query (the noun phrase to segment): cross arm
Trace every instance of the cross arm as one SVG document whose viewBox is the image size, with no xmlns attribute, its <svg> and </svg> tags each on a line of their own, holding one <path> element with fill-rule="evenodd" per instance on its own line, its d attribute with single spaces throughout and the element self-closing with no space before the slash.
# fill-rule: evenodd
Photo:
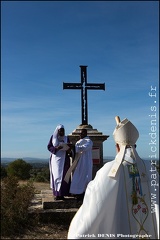
<svg viewBox="0 0 160 240">
<path fill-rule="evenodd" d="M 88 84 L 90 83 L 86 84 L 86 88 L 90 90 L 105 90 L 105 83 L 101 84 L 93 84 L 95 83 L 91 84 L 93 83 Z"/>
<path fill-rule="evenodd" d="M 63 81 L 63 89 L 76 89 L 74 90 L 78 89 L 82 89 L 82 87 L 81 83 L 64 83 Z"/>
</svg>

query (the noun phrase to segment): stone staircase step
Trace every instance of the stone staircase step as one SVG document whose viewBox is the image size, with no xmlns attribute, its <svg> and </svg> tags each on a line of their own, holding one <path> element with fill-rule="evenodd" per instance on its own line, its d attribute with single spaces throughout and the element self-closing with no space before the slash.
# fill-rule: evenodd
<svg viewBox="0 0 160 240">
<path fill-rule="evenodd" d="M 63 200 L 54 200 L 54 196 L 53 195 L 52 190 L 43 190 L 41 191 L 42 201 L 42 205 L 43 209 L 66 209 L 79 208 L 81 206 L 82 202 L 82 201 L 77 202 L 77 200 L 73 197 L 65 197 L 65 198 L 64 202 Z"/>
<path fill-rule="evenodd" d="M 65 200 L 54 200 L 54 196 L 53 195 L 52 190 L 42 190 L 40 194 L 35 194 L 33 201 L 32 199 L 32 204 L 29 209 L 29 214 L 31 218 L 35 218 L 38 214 L 39 221 L 41 222 L 50 223 L 48 222 L 56 223 L 60 223 L 69 224 L 82 203 L 82 201 L 77 202 L 77 200 L 73 197 L 65 197 Z"/>
<path fill-rule="evenodd" d="M 71 209 L 76 208 L 76 209 L 80 207 L 82 203 L 82 201 L 77 202 L 77 200 L 72 197 L 65 197 L 65 198 L 64 202 L 63 200 L 56 200 L 56 202 L 53 198 L 45 197 L 46 198 L 42 198 L 42 203 L 43 209 Z"/>
<path fill-rule="evenodd" d="M 42 209 L 34 210 L 30 210 L 30 211 L 29 215 L 31 219 L 36 219 L 38 213 L 38 221 L 44 223 L 54 223 L 59 224 L 57 223 L 64 224 L 70 224 L 70 223 L 78 209 L 74 208 L 75 209 L 48 209 L 46 210 Z"/>
<path fill-rule="evenodd" d="M 36 219 L 37 215 L 40 222 L 49 223 L 60 223 L 69 224 L 82 203 L 82 201 L 77 202 L 77 200 L 73 197 L 65 197 L 65 200 L 54 200 L 54 196 L 53 195 L 52 190 L 42 190 L 41 193 L 35 195 L 31 205 L 29 208 L 29 215 L 32 219 Z"/>
</svg>

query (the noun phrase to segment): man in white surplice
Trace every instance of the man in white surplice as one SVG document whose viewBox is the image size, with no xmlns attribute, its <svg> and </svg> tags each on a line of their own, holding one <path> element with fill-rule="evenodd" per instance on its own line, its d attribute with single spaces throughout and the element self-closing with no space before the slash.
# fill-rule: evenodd
<svg viewBox="0 0 160 240">
<path fill-rule="evenodd" d="M 138 132 L 134 125 L 127 119 L 120 121 L 119 116 L 117 119 L 117 125 L 113 133 L 114 139 L 119 150 L 114 160 L 105 164 L 97 173 L 94 179 L 88 184 L 84 198 L 83 203 L 73 218 L 68 231 L 68 239 L 97 239 L 101 238 L 105 239 L 109 238 L 112 239 L 125 238 L 129 239 L 136 238 L 159 239 L 158 235 L 159 231 L 159 175 L 156 166 L 154 165 L 155 161 L 144 161 L 139 157 L 135 148 L 135 144 L 139 136 Z"/>
<path fill-rule="evenodd" d="M 71 183 L 70 189 L 70 193 L 73 194 L 77 195 L 78 200 L 82 200 L 84 196 L 84 193 L 86 189 L 87 185 L 92 179 L 92 169 L 93 165 L 92 158 L 92 149 L 93 143 L 89 137 L 87 135 L 87 129 L 82 129 L 80 135 L 80 140 L 76 142 L 75 146 L 75 150 L 76 154 L 79 154 L 79 158 L 78 163 L 74 171 Z"/>
</svg>

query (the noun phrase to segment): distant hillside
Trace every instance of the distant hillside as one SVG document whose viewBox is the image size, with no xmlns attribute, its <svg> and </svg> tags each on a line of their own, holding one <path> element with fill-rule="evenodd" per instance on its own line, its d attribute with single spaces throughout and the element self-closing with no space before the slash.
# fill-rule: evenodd
<svg viewBox="0 0 160 240">
<path fill-rule="evenodd" d="M 49 162 L 49 158 L 47 159 L 35 158 L 29 157 L 26 157 L 22 158 L 22 159 L 27 162 L 32 164 L 33 163 L 44 163 L 44 164 Z M 1 158 L 1 163 L 3 164 L 7 164 L 11 162 L 16 160 L 17 159 L 19 158 Z M 115 157 L 111 156 L 104 156 L 103 161 L 104 163 L 108 162 L 112 160 L 114 160 Z M 142 158 L 145 160 L 151 160 L 150 158 Z M 158 161 L 160 160 L 158 159 L 154 159 L 152 160 Z"/>
<path fill-rule="evenodd" d="M 35 158 L 29 157 L 26 157 L 22 158 L 23 160 L 29 163 L 43 163 L 41 162 L 47 163 L 49 161 L 49 157 L 48 159 Z M 1 158 L 1 163 L 8 163 L 16 160 L 19 158 Z"/>
</svg>

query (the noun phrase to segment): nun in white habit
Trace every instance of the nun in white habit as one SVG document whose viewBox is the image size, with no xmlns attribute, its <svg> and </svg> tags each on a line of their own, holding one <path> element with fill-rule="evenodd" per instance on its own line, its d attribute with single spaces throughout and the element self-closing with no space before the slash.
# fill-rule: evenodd
<svg viewBox="0 0 160 240">
<path fill-rule="evenodd" d="M 64 178 L 70 166 L 70 160 L 69 153 L 71 150 L 68 137 L 66 136 L 65 135 L 65 130 L 63 125 L 59 124 L 56 128 L 52 136 L 51 137 L 47 147 L 50 152 L 51 152 L 49 164 L 50 172 L 50 186 L 53 191 L 53 195 L 54 195 L 56 200 L 64 200 L 64 196 L 68 196 L 69 194 L 70 184 L 70 180 L 67 184 L 64 180 Z"/>
<path fill-rule="evenodd" d="M 139 136 L 139 134 L 135 126 L 127 119 L 120 122 L 119 116 L 117 119 L 117 125 L 113 133 L 113 136 L 117 146 L 120 148 L 114 160 L 105 164 L 97 173 L 94 179 L 88 184 L 84 198 L 83 203 L 75 215 L 70 225 L 68 233 L 68 239 L 116 239 L 120 238 L 127 239 L 139 238 L 155 239 L 159 239 L 159 189 L 159 175 L 153 162 L 143 160 L 139 157 L 135 148 L 135 144 Z"/>
</svg>

